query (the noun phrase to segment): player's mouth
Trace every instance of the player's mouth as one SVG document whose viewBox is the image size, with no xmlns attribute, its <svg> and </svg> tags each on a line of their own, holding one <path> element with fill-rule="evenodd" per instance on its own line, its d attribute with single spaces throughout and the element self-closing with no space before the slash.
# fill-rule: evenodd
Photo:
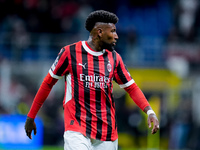
<svg viewBox="0 0 200 150">
<path fill-rule="evenodd" d="M 115 46 L 116 44 L 116 42 L 113 42 L 112 45 Z"/>
</svg>

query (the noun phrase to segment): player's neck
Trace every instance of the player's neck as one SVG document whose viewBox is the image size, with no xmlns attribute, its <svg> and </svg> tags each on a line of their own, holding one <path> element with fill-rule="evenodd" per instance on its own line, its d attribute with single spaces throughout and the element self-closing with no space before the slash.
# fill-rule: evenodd
<svg viewBox="0 0 200 150">
<path fill-rule="evenodd" d="M 89 37 L 89 40 L 88 38 L 87 43 L 92 50 L 93 48 L 93 50 L 98 52 L 103 50 L 100 46 L 97 41 L 91 39 L 93 38 Z"/>
</svg>

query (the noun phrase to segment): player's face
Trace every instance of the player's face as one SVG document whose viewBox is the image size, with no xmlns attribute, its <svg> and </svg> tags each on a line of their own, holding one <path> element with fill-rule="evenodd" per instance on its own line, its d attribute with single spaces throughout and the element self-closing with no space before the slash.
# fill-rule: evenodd
<svg viewBox="0 0 200 150">
<path fill-rule="evenodd" d="M 114 45 L 115 47 L 118 37 L 118 36 L 116 32 L 116 28 L 115 24 L 111 23 L 107 23 L 109 24 L 105 24 L 103 29 L 102 30 L 102 38 L 101 36 L 102 48 L 104 49 L 108 49 L 109 51 L 113 51 L 114 49 Z"/>
</svg>

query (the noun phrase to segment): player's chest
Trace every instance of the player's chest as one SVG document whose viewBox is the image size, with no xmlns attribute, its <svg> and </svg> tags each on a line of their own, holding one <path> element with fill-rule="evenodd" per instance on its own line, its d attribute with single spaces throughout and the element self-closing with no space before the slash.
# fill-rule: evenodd
<svg viewBox="0 0 200 150">
<path fill-rule="evenodd" d="M 70 67 L 71 65 L 71 70 L 73 74 L 76 73 L 77 75 L 82 74 L 92 75 L 109 76 L 113 76 L 115 63 L 111 56 L 110 58 L 107 56 L 97 56 L 82 54 L 81 57 L 73 57 L 71 58 L 71 62 Z"/>
</svg>

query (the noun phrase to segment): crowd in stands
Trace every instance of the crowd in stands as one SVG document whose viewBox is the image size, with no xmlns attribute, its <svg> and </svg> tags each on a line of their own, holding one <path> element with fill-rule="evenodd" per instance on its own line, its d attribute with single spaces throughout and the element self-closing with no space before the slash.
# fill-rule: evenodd
<svg viewBox="0 0 200 150">
<path fill-rule="evenodd" d="M 115 13 L 119 16 L 119 21 L 117 25 L 117 31 L 120 37 L 116 49 L 121 55 L 129 60 L 136 60 L 132 62 L 140 66 L 144 66 L 149 64 L 155 66 L 159 64 L 163 65 L 165 58 L 166 51 L 164 47 L 168 42 L 180 41 L 193 42 L 198 40 L 200 22 L 199 21 L 200 14 L 199 3 L 197 0 L 161 0 L 143 0 L 139 1 L 125 0 L 108 1 L 104 0 L 100 1 L 88 0 L 13 0 L 8 1 L 2 0 L 0 2 L 0 58 L 3 57 L 18 61 L 31 60 L 42 58 L 41 49 L 45 47 L 50 54 L 49 58 L 53 57 L 62 46 L 78 40 L 86 40 L 88 33 L 84 27 L 84 23 L 87 16 L 92 10 L 104 9 Z"/>
</svg>

